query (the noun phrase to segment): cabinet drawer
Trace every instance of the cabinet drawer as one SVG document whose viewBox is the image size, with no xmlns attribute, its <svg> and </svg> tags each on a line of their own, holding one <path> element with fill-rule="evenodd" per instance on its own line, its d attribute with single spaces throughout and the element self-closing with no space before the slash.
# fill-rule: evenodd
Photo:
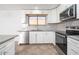
<svg viewBox="0 0 79 59">
<path fill-rule="evenodd" d="M 73 46 L 74 48 L 78 48 L 79 50 L 79 45 L 77 45 L 72 42 L 68 43 L 69 46 Z"/>
<path fill-rule="evenodd" d="M 0 55 L 14 55 L 15 53 L 15 41 L 14 40 L 10 40 L 0 45 Z M 1 47 L 2 47 L 2 48 L 1 49 Z"/>
<path fill-rule="evenodd" d="M 77 53 L 76 53 L 71 50 L 71 51 L 68 52 L 68 55 L 77 55 Z"/>
<path fill-rule="evenodd" d="M 68 48 L 67 54 L 70 55 L 79 55 L 79 52 L 73 48 Z"/>
<path fill-rule="evenodd" d="M 6 44 L 1 44 L 0 46 L 0 50 L 6 46 Z"/>
<path fill-rule="evenodd" d="M 78 51 L 75 49 L 71 49 L 72 54 L 79 55 L 79 51 Z"/>
<path fill-rule="evenodd" d="M 77 47 L 79 48 L 79 41 L 78 41 L 74 39 L 70 38 L 68 41 L 69 46 L 70 45 L 74 45 L 72 46 Z"/>
<path fill-rule="evenodd" d="M 13 44 L 10 45 L 12 46 L 10 46 L 4 50 L 4 55 L 14 55 L 15 53 L 15 49 Z"/>
<path fill-rule="evenodd" d="M 0 50 L 6 47 L 12 40 L 10 40 L 4 43 L 0 44 Z"/>
<path fill-rule="evenodd" d="M 68 53 L 73 52 L 71 53 L 78 54 L 79 54 L 79 48 L 74 46 L 75 45 L 70 44 L 69 43 L 67 47 L 68 49 Z"/>
</svg>

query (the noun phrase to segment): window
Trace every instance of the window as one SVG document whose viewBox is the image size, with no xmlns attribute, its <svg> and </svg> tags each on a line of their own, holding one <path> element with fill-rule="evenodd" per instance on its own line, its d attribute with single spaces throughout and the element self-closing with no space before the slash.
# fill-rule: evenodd
<svg viewBox="0 0 79 59">
<path fill-rule="evenodd" d="M 29 25 L 37 25 L 37 17 L 29 17 Z"/>
<path fill-rule="evenodd" d="M 44 16 L 39 16 L 35 17 L 36 16 L 33 17 L 29 17 L 29 25 L 46 25 L 46 17 Z"/>
<path fill-rule="evenodd" d="M 38 25 L 45 25 L 46 24 L 46 20 L 45 17 L 38 17 Z"/>
</svg>

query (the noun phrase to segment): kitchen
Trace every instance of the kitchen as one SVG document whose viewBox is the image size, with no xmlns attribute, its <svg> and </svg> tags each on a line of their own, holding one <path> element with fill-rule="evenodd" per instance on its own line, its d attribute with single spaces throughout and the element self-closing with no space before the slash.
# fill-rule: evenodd
<svg viewBox="0 0 79 59">
<path fill-rule="evenodd" d="M 79 5 L 77 4 L 10 4 L 12 5 L 6 4 L 2 4 L 4 5 L 0 5 L 1 9 L 0 7 L 0 28 L 1 26 L 0 31 L 1 36 L 0 39 L 0 55 L 79 55 L 79 48 L 78 43 L 79 45 L 79 38 L 78 40 L 79 36 L 78 37 L 79 33 L 79 22 L 78 17 L 79 19 L 79 13 L 78 8 L 79 10 Z"/>
</svg>

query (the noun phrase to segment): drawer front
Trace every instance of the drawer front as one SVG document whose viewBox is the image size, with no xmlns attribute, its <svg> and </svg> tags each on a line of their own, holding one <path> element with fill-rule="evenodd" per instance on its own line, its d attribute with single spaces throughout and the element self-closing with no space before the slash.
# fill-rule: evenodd
<svg viewBox="0 0 79 59">
<path fill-rule="evenodd" d="M 6 46 L 10 41 L 8 42 L 7 40 L 7 42 L 0 44 L 0 50 Z"/>
<path fill-rule="evenodd" d="M 68 41 L 68 45 L 72 45 L 77 48 L 79 48 L 79 41 L 73 39 L 69 39 Z"/>
<path fill-rule="evenodd" d="M 11 41 L 8 41 L 4 43 L 1 45 L 0 46 L 4 46 L 0 49 L 0 55 L 14 55 L 15 53 L 15 41 L 13 40 L 9 40 Z"/>
<path fill-rule="evenodd" d="M 79 44 L 78 46 L 79 42 L 79 41 L 77 41 L 71 38 L 68 39 L 67 51 L 68 55 L 79 55 Z"/>
<path fill-rule="evenodd" d="M 79 55 L 71 50 L 68 52 L 68 55 Z"/>
<path fill-rule="evenodd" d="M 70 42 L 69 44 L 68 42 L 68 45 L 73 47 L 79 49 L 79 45 L 73 44 L 75 43 Z"/>
<path fill-rule="evenodd" d="M 74 47 L 73 45 L 70 45 L 66 48 L 68 48 L 67 52 L 68 50 L 68 53 L 73 52 L 74 54 L 79 55 L 79 48 Z M 72 53 L 70 54 L 74 55 Z"/>
<path fill-rule="evenodd" d="M 7 55 L 14 55 L 15 53 L 15 42 L 13 41 L 6 46 L 4 52 L 5 50 L 4 54 Z"/>
<path fill-rule="evenodd" d="M 79 45 L 79 41 L 78 41 L 74 39 L 71 39 L 73 40 L 69 40 L 75 45 Z"/>
<path fill-rule="evenodd" d="M 4 51 L 6 47 L 10 42 L 11 40 L 8 42 L 8 41 L 4 43 L 0 44 L 0 55 L 4 54 Z"/>
</svg>

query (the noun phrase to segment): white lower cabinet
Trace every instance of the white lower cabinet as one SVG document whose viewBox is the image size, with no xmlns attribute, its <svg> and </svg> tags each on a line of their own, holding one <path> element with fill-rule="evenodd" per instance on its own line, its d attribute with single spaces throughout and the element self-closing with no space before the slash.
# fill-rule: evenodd
<svg viewBox="0 0 79 59">
<path fill-rule="evenodd" d="M 70 55 L 79 55 L 79 41 L 78 41 L 75 39 L 68 37 L 67 40 L 67 54 Z"/>
<path fill-rule="evenodd" d="M 29 32 L 29 43 L 36 43 L 37 36 L 37 32 Z"/>
<path fill-rule="evenodd" d="M 20 32 L 19 36 L 18 40 L 19 38 L 18 44 L 24 44 L 28 43 L 29 39 L 28 36 L 29 38 L 28 34 L 29 36 L 29 32 L 27 31 L 23 31 L 21 32 Z"/>
<path fill-rule="evenodd" d="M 45 40 L 45 32 L 37 32 L 36 44 L 37 43 L 46 43 L 44 42 Z"/>
<path fill-rule="evenodd" d="M 46 31 L 42 32 L 44 31 L 36 31 L 34 32 L 35 31 L 29 33 L 29 40 L 30 44 L 33 43 L 51 43 L 55 44 L 55 32 L 49 31 L 48 32 Z"/>
<path fill-rule="evenodd" d="M 47 31 L 46 38 L 49 43 L 53 43 L 55 46 L 55 32 L 49 31 L 48 33 Z"/>
<path fill-rule="evenodd" d="M 10 40 L 0 45 L 0 55 L 14 55 L 15 53 L 15 41 L 14 40 Z"/>
</svg>

